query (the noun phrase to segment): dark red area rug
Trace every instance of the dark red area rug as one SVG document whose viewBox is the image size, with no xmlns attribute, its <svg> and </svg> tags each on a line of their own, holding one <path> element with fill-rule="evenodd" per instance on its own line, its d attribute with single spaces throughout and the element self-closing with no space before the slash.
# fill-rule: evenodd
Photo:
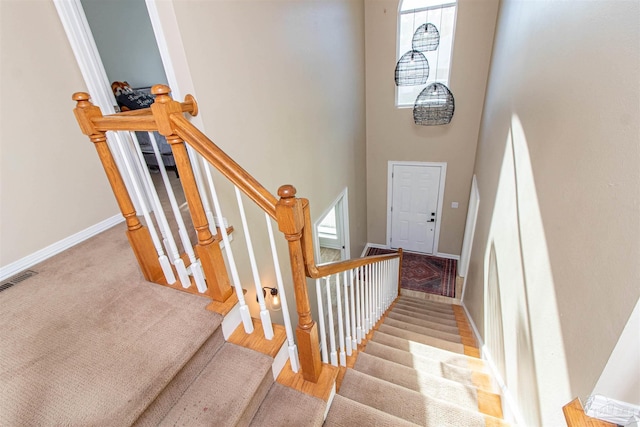
<svg viewBox="0 0 640 427">
<path fill-rule="evenodd" d="M 401 288 L 411 290 L 418 291 L 450 297 L 455 297 L 455 289 L 457 261 L 453 259 L 442 258 L 421 254 L 407 252 L 403 252 L 401 284 Z M 370 247 L 367 251 L 366 255 L 377 255 L 395 253 L 395 250 L 376 248 Z"/>
</svg>

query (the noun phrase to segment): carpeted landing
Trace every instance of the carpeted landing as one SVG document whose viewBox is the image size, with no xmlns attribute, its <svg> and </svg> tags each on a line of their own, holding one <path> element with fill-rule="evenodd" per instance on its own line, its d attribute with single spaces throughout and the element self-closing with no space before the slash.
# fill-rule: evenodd
<svg viewBox="0 0 640 427">
<path fill-rule="evenodd" d="M 401 296 L 387 313 L 384 321 L 377 329 L 363 351 L 359 352 L 353 368 L 348 368 L 324 424 L 328 427 L 361 425 L 396 426 L 507 426 L 502 419 L 501 401 L 481 360 L 469 355 L 477 352 L 462 313 L 451 305 Z"/>
<path fill-rule="evenodd" d="M 0 411 L 0 426 L 124 426 L 135 425 L 232 426 L 321 425 L 326 406 L 325 402 L 274 383 L 271 357 L 224 341 L 220 316 L 205 309 L 208 299 L 145 282 L 120 225 L 34 267 L 39 274 L 0 293 Z"/>
</svg>

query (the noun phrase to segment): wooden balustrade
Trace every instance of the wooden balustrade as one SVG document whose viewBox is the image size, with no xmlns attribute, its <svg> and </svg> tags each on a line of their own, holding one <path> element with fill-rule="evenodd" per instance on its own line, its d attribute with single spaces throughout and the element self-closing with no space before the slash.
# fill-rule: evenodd
<svg viewBox="0 0 640 427">
<path fill-rule="evenodd" d="M 99 120 L 103 118 L 100 109 L 89 102 L 89 94 L 82 92 L 74 94 L 72 98 L 77 102 L 74 113 L 82 131 L 94 144 L 118 204 L 127 226 L 127 236 L 146 280 L 153 282 L 157 282 L 163 278 L 163 273 L 148 230 L 145 226 L 141 224 L 119 170 L 108 146 L 105 131 L 97 129 L 94 125 L 94 120 Z"/>
<path fill-rule="evenodd" d="M 300 356 L 300 363 L 305 380 L 316 383 L 320 377 L 322 366 L 320 353 L 318 345 L 319 339 L 316 323 L 312 320 L 306 280 L 304 255 L 302 250 L 301 239 L 303 234 L 304 222 L 302 204 L 302 200 L 295 198 L 296 190 L 293 186 L 286 185 L 279 188 L 278 193 L 280 199 L 276 205 L 276 216 L 279 228 L 284 235 L 288 242 L 295 297 L 296 301 L 296 307 L 299 319 L 296 331 Z"/>
<path fill-rule="evenodd" d="M 319 347 L 318 328 L 311 316 L 306 277 L 317 278 L 346 271 L 383 260 L 401 257 L 401 253 L 368 257 L 315 266 L 309 205 L 306 199 L 296 198 L 296 189 L 290 185 L 281 186 L 278 191 L 279 199 L 273 195 L 184 117 L 182 113 L 197 114 L 198 108 L 195 99 L 188 94 L 183 103 L 172 100 L 169 95 L 171 89 L 164 85 L 155 85 L 151 91 L 157 97 L 150 109 L 123 112 L 104 117 L 99 108 L 89 103 L 89 95 L 81 92 L 72 95 L 77 104 L 74 113 L 84 134 L 88 135 L 95 145 L 128 227 L 128 236 L 146 280 L 158 283 L 162 280 L 162 273 L 149 232 L 139 221 L 123 180 L 106 143 L 105 131 L 158 131 L 165 136 L 171 146 L 198 239 L 196 249 L 206 277 L 210 295 L 214 300 L 222 302 L 233 297 L 228 276 L 218 241 L 211 233 L 186 148 L 187 143 L 278 223 L 279 230 L 283 233 L 288 242 L 297 311 L 299 320 L 296 331 L 301 369 L 305 380 L 316 383 L 320 379 L 323 367 Z"/>
<path fill-rule="evenodd" d="M 220 247 L 218 243 L 212 234 L 200 196 L 191 164 L 184 141 L 178 136 L 174 132 L 170 116 L 175 113 L 182 115 L 182 109 L 181 104 L 169 98 L 170 88 L 164 85 L 157 85 L 152 88 L 152 93 L 157 96 L 151 107 L 159 132 L 166 137 L 167 141 L 171 146 L 176 165 L 181 178 L 180 179 L 194 227 L 196 229 L 198 242 L 196 245 L 195 250 L 201 262 L 205 274 L 209 294 L 215 301 L 222 302 L 226 301 L 232 294 L 232 289 Z"/>
</svg>

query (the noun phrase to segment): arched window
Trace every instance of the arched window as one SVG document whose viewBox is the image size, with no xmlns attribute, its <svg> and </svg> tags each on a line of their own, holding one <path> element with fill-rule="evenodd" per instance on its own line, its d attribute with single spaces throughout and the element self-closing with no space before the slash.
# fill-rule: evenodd
<svg viewBox="0 0 640 427">
<path fill-rule="evenodd" d="M 397 46 L 397 60 L 401 61 L 402 56 L 413 50 L 419 50 L 427 60 L 429 72 L 426 83 L 416 85 L 414 81 L 409 81 L 410 85 L 396 85 L 396 107 L 413 107 L 416 98 L 425 87 L 431 83 L 438 82 L 448 86 L 453 45 L 457 5 L 456 0 L 401 0 L 399 6 Z M 416 59 L 410 54 L 404 57 L 411 60 Z"/>
</svg>

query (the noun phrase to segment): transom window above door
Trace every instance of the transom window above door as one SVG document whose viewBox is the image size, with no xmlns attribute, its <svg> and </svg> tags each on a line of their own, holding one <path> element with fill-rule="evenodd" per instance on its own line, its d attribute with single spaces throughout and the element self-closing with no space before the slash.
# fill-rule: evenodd
<svg viewBox="0 0 640 427">
<path fill-rule="evenodd" d="M 428 77 L 425 84 L 396 86 L 396 107 L 413 107 L 417 97 L 427 85 L 437 82 L 449 87 L 449 81 L 457 7 L 456 0 L 400 0 L 398 15 L 397 52 L 396 57 L 397 62 L 407 53 L 417 49 L 428 61 Z M 420 41 L 420 34 L 425 34 Z"/>
</svg>

